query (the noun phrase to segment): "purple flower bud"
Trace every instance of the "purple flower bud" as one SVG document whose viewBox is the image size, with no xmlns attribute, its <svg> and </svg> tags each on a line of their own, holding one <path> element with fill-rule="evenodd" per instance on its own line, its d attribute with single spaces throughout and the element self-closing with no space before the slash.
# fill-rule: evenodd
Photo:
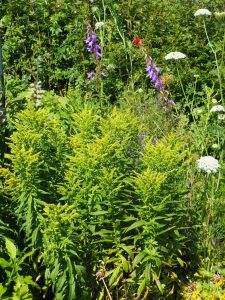
<svg viewBox="0 0 225 300">
<path fill-rule="evenodd" d="M 101 48 L 97 43 L 95 46 L 95 51 L 100 51 L 101 49 Z"/>
<path fill-rule="evenodd" d="M 95 54 L 96 58 L 100 60 L 102 58 L 102 54 L 100 52 L 96 51 L 95 50 Z"/>
<path fill-rule="evenodd" d="M 87 73 L 87 78 L 89 79 L 93 79 L 94 77 L 94 71 L 91 71 Z"/>
<path fill-rule="evenodd" d="M 106 71 L 105 70 L 101 72 L 102 77 L 106 77 Z"/>
<path fill-rule="evenodd" d="M 138 140 L 140 142 L 142 142 L 143 141 L 146 134 L 146 132 L 144 131 L 142 131 Z"/>
<path fill-rule="evenodd" d="M 157 140 L 155 136 L 152 141 L 152 145 L 154 145 L 155 147 L 156 143 Z"/>
<path fill-rule="evenodd" d="M 161 92 L 163 90 L 163 86 L 161 78 L 160 80 L 159 78 L 157 84 L 156 88 L 158 92 Z"/>
</svg>

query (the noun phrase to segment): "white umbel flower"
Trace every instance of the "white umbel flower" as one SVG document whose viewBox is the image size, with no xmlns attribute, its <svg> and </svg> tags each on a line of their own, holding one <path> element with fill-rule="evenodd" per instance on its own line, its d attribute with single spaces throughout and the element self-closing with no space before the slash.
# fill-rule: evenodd
<svg viewBox="0 0 225 300">
<path fill-rule="evenodd" d="M 217 105 L 213 106 L 210 110 L 210 112 L 225 112 L 225 110 L 223 106 L 221 105 Z"/>
<path fill-rule="evenodd" d="M 204 171 L 208 174 L 212 173 L 216 173 L 220 167 L 220 165 L 217 159 L 216 159 L 211 156 L 203 156 L 205 157 L 201 157 L 197 162 L 199 170 L 200 169 Z"/>
<path fill-rule="evenodd" d="M 180 52 L 171 52 L 165 56 L 166 61 L 167 60 L 169 60 L 176 59 L 174 60 L 182 59 L 186 57 L 186 55 Z"/>
<path fill-rule="evenodd" d="M 206 15 L 210 16 L 211 14 L 211 12 L 207 9 L 198 9 L 194 14 L 195 18 L 197 16 Z"/>
<path fill-rule="evenodd" d="M 100 21 L 101 22 L 96 22 L 95 24 L 95 28 L 96 30 L 99 29 L 104 26 L 104 22 Z"/>
</svg>

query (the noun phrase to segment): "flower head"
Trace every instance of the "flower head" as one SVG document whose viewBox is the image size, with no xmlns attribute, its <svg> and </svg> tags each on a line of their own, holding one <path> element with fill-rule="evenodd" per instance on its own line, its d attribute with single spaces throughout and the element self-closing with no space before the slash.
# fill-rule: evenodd
<svg viewBox="0 0 225 300">
<path fill-rule="evenodd" d="M 87 73 L 87 78 L 89 79 L 93 79 L 94 75 L 94 71 L 91 71 Z"/>
<path fill-rule="evenodd" d="M 95 33 L 92 29 L 93 28 L 89 27 L 87 32 L 87 36 L 85 41 L 87 48 L 88 52 L 94 53 L 97 59 L 101 59 L 102 55 L 101 52 L 101 48 L 98 44 L 98 39 Z"/>
<path fill-rule="evenodd" d="M 197 16 L 206 15 L 210 16 L 211 14 L 211 12 L 207 9 L 198 9 L 194 14 L 195 18 Z"/>
<path fill-rule="evenodd" d="M 101 21 L 100 22 L 96 22 L 95 25 L 95 29 L 97 30 L 104 26 L 105 23 Z"/>
<path fill-rule="evenodd" d="M 221 105 L 217 105 L 213 106 L 210 110 L 210 112 L 225 112 L 225 110 L 223 106 Z"/>
<path fill-rule="evenodd" d="M 186 55 L 180 52 L 171 52 L 165 56 L 166 61 L 167 60 L 169 60 L 176 59 L 174 60 L 182 59 L 186 57 Z"/>
<path fill-rule="evenodd" d="M 134 45 L 139 45 L 137 46 L 141 45 L 141 44 L 143 40 L 142 38 L 138 37 L 134 39 L 133 42 Z"/>
<path fill-rule="evenodd" d="M 151 57 L 147 57 L 146 62 L 146 68 L 147 76 L 151 81 L 154 85 L 157 91 L 161 92 L 163 88 L 162 84 L 162 80 L 160 79 L 158 75 L 160 71 L 160 68 L 157 67 L 155 63 L 154 64 Z"/>
<path fill-rule="evenodd" d="M 220 165 L 217 159 L 216 159 L 211 156 L 204 156 L 206 157 L 202 157 L 197 161 L 198 167 L 198 168 L 204 171 L 208 174 L 212 173 L 216 173 L 220 167 Z"/>
</svg>

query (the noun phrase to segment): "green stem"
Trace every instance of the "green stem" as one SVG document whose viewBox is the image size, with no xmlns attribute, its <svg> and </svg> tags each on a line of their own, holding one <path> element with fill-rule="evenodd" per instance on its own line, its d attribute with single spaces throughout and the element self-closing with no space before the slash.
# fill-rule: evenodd
<svg viewBox="0 0 225 300">
<path fill-rule="evenodd" d="M 219 79 L 220 92 L 222 104 L 224 104 L 223 97 L 222 86 L 222 82 L 220 74 L 218 60 L 216 52 L 216 50 L 214 50 L 212 43 L 211 43 L 207 32 L 205 20 L 203 20 L 204 28 L 208 43 L 214 55 L 215 59 L 215 60 L 217 71 L 218 81 Z"/>
<path fill-rule="evenodd" d="M 221 63 L 220 65 L 222 68 L 223 64 L 224 57 L 225 47 L 225 32 L 224 30 L 223 44 L 222 52 L 221 57 Z"/>
<path fill-rule="evenodd" d="M 132 60 L 130 53 L 130 51 L 128 55 L 126 40 L 125 39 L 124 33 L 120 30 L 119 24 L 118 26 L 117 16 L 116 12 L 114 8 L 113 1 L 111 0 L 112 15 L 118 32 L 123 42 L 124 49 L 127 62 L 129 59 L 130 67 L 130 72 L 127 66 L 126 68 L 127 72 L 129 76 L 130 76 L 132 89 L 134 88 L 133 78 L 132 71 L 133 67 Z"/>
<path fill-rule="evenodd" d="M 212 174 L 211 177 L 211 183 L 212 183 L 210 196 L 206 198 L 208 199 L 207 203 L 208 205 L 207 222 L 207 255 L 209 260 L 208 263 L 208 271 L 210 270 L 211 266 L 211 258 L 212 248 L 211 244 L 212 234 L 212 224 L 213 207 L 214 201 L 215 183 L 215 178 Z"/>
<path fill-rule="evenodd" d="M 180 75 L 179 69 L 177 64 L 176 66 L 178 77 L 181 87 L 184 97 L 186 101 L 186 105 L 188 105 L 188 99 L 185 92 L 182 82 Z"/>
<path fill-rule="evenodd" d="M 194 89 L 193 96 L 191 104 L 191 113 L 193 111 L 193 107 L 195 100 L 196 90 L 198 78 L 198 76 L 197 74 L 195 78 Z"/>
<path fill-rule="evenodd" d="M 219 188 L 220 181 L 221 177 L 221 173 L 219 170 L 219 174 L 218 177 L 215 191 L 217 191 Z M 219 161 L 223 161 L 224 149 L 222 149 L 220 153 L 220 156 Z"/>
<path fill-rule="evenodd" d="M 100 36 L 102 49 L 101 50 L 102 57 L 103 57 L 104 43 L 105 30 L 106 14 L 106 8 L 104 0 L 102 0 L 103 12 L 103 23 L 104 23 L 103 27 L 100 28 Z M 101 21 L 100 19 L 100 15 L 99 17 L 99 21 Z"/>
<path fill-rule="evenodd" d="M 193 114 L 193 110 L 195 99 L 196 92 L 197 80 L 198 80 L 196 76 L 194 86 L 194 90 L 192 100 L 189 106 L 189 103 L 188 106 L 190 110 L 193 117 L 193 120 L 195 124 L 196 128 L 198 128 L 197 123 L 197 121 L 195 115 Z"/>
</svg>

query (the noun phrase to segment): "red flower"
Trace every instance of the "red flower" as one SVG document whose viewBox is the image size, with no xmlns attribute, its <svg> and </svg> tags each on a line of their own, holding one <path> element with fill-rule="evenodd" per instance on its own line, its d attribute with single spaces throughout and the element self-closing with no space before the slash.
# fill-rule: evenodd
<svg viewBox="0 0 225 300">
<path fill-rule="evenodd" d="M 138 45 L 138 46 L 142 43 L 143 39 L 139 37 L 138 37 L 134 39 L 133 42 L 134 45 Z"/>
</svg>

